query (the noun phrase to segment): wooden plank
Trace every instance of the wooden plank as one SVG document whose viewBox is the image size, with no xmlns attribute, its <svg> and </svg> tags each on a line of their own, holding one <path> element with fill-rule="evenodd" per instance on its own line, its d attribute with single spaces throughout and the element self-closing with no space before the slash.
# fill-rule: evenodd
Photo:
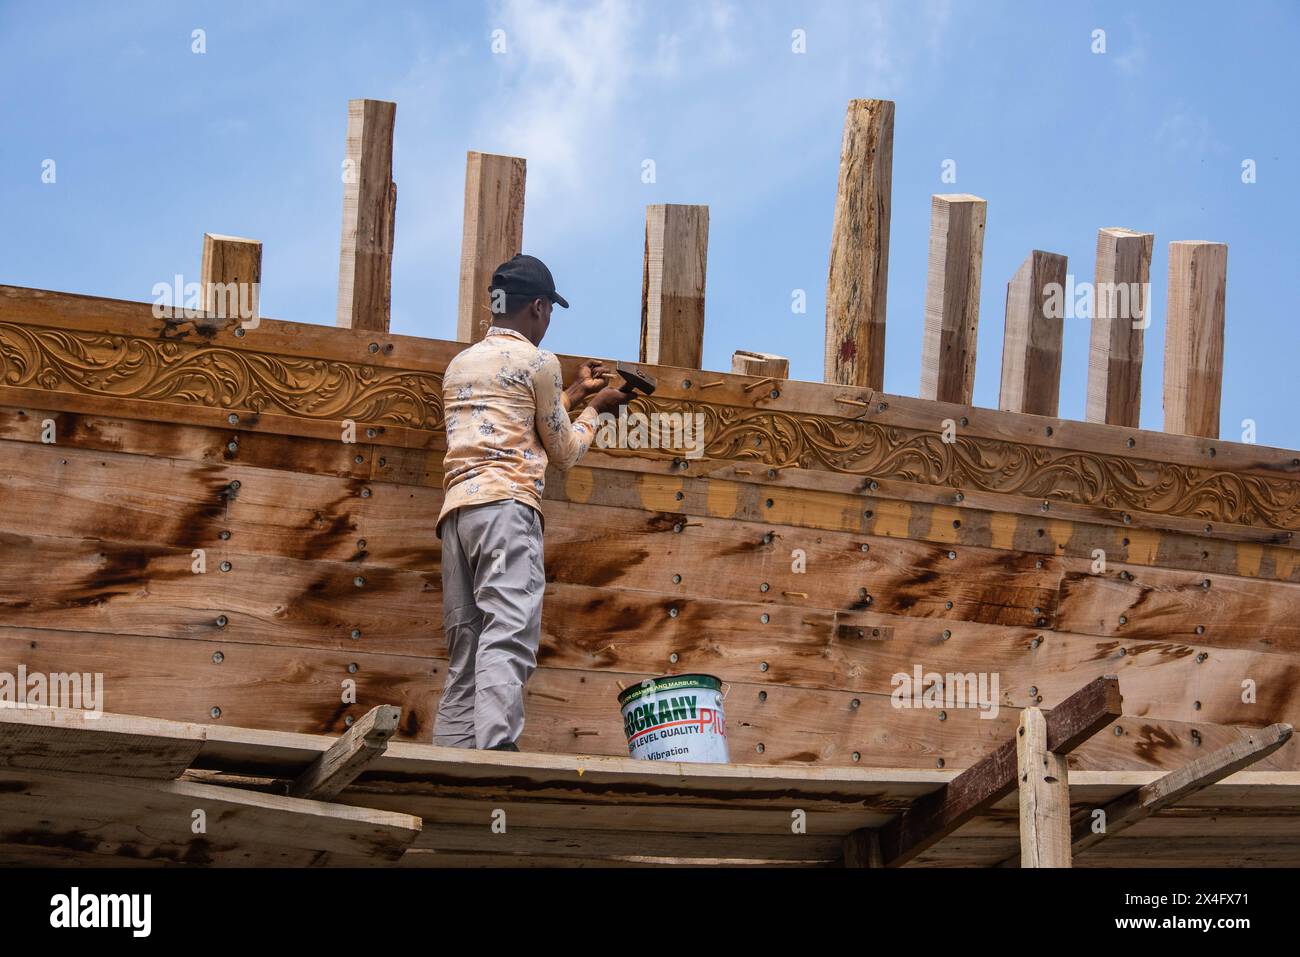
<svg viewBox="0 0 1300 957">
<path fill-rule="evenodd" d="M 457 339 L 464 344 L 481 340 L 492 322 L 491 300 L 488 291 L 495 268 L 522 252 L 526 175 L 526 159 L 519 157 L 468 151 L 466 161 L 465 192 L 457 322 Z"/>
<path fill-rule="evenodd" d="M 349 100 L 344 180 L 344 193 L 337 311 L 335 320 L 340 327 L 384 333 L 388 332 L 391 310 L 391 269 L 396 190 L 392 178 L 393 139 L 396 103 L 365 99 Z"/>
<path fill-rule="evenodd" d="M 1196 241 L 1170 242 L 1165 342 L 1164 383 L 1165 431 L 1217 439 L 1219 435 L 1219 415 L 1221 398 L 1226 290 L 1227 244 Z"/>
<path fill-rule="evenodd" d="M 287 796 L 324 801 L 332 800 L 386 750 L 388 741 L 397 730 L 401 712 L 399 708 L 388 705 L 381 705 L 370 710 L 345 733 L 329 750 L 314 761 L 289 787 Z"/>
<path fill-rule="evenodd" d="M 260 288 L 262 264 L 262 243 L 257 240 L 205 233 L 201 261 L 201 285 L 204 312 L 225 318 L 236 317 L 250 327 L 260 322 Z"/>
<path fill-rule="evenodd" d="M 212 640 L 106 635 L 0 625 L 0 671 L 16 674 L 21 663 L 29 673 L 77 672 L 103 675 L 104 710 L 117 714 L 147 716 L 182 722 L 219 724 L 338 735 L 347 731 L 347 717 L 358 718 L 373 706 L 394 701 L 403 709 L 402 735 L 409 737 L 431 737 L 438 695 L 445 671 L 445 660 L 369 653 L 363 650 L 341 652 L 222 641 L 214 624 Z"/>
<path fill-rule="evenodd" d="M 732 373 L 782 380 L 789 377 L 789 359 L 772 354 L 737 349 L 732 356 Z"/>
<path fill-rule="evenodd" d="M 838 182 L 831 243 L 827 291 L 824 377 L 826 382 L 878 390 L 883 389 L 890 220 L 891 214 L 894 101 L 874 99 L 853 99 L 848 104 L 841 145 Z"/>
<path fill-rule="evenodd" d="M 372 866 L 395 862 L 420 833 L 421 821 L 411 815 L 323 803 L 183 781 L 156 781 L 91 774 L 0 768 L 0 857 L 6 848 L 30 846 L 61 848 L 104 858 L 158 859 L 177 864 L 228 866 Z M 195 833 L 196 822 L 202 820 L 204 830 Z"/>
<path fill-rule="evenodd" d="M 127 777 L 174 779 L 187 769 L 201 750 L 206 735 L 202 726 L 151 718 L 101 713 L 66 708 L 0 707 L 0 766 L 45 771 L 73 771 Z"/>
<path fill-rule="evenodd" d="M 1062 342 L 1064 321 L 1063 315 L 1049 315 L 1050 288 L 1054 283 L 1059 295 L 1063 295 L 1067 280 L 1067 256 L 1035 250 L 1030 253 L 1007 286 L 1007 292 L 999 408 L 1008 411 L 1055 417 L 1058 413 Z"/>
<path fill-rule="evenodd" d="M 1140 422 L 1141 375 L 1144 346 L 1144 329 L 1149 322 L 1148 309 L 1149 277 L 1154 235 L 1121 228 L 1103 228 L 1098 232 L 1087 390 L 1086 415 L 1088 421 L 1137 429 Z"/>
<path fill-rule="evenodd" d="M 919 800 L 881 831 L 882 856 L 887 866 L 900 866 L 928 848 L 1015 789 L 1017 777 L 1017 747 L 1014 739 L 1003 744 L 941 789 Z M 1122 714 L 1122 701 L 1117 678 L 1104 675 L 1064 700 L 1046 716 L 1046 740 L 1048 749 L 1064 756 Z"/>
<path fill-rule="evenodd" d="M 692 369 L 702 368 L 709 213 L 706 205 L 659 204 L 647 206 L 640 343 L 640 362 Z"/>
<path fill-rule="evenodd" d="M 1242 738 L 1199 759 L 1106 805 L 1102 810 L 1103 829 L 1095 831 L 1093 814 L 1081 817 L 1074 831 L 1073 846 L 1076 853 L 1086 851 L 1109 837 L 1113 837 L 1164 809 L 1255 763 L 1261 758 L 1279 749 L 1290 740 L 1293 730 L 1290 724 L 1275 724 L 1263 729 L 1245 732 Z"/>
<path fill-rule="evenodd" d="M 1031 706 L 1021 712 L 1016 744 L 1020 822 L 1021 866 L 1026 868 L 1049 867 L 1070 867 L 1070 797 L 1066 757 L 1047 748 L 1047 725 L 1042 710 Z"/>
<path fill-rule="evenodd" d="M 925 306 L 925 319 L 920 394 L 921 398 L 969 405 L 973 398 L 986 201 L 970 194 L 938 194 L 933 196 Z"/>
</svg>

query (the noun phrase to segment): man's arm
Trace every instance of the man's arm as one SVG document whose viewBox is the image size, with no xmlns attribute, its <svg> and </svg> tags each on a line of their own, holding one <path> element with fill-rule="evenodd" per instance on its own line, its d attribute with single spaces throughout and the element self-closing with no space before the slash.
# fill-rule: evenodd
<svg viewBox="0 0 1300 957">
<path fill-rule="evenodd" d="M 593 439 L 597 414 L 595 406 L 588 406 L 571 424 L 565 406 L 561 370 L 558 359 L 551 354 L 533 376 L 536 407 L 536 427 L 551 465 L 561 470 L 569 469 L 586 453 Z"/>
</svg>

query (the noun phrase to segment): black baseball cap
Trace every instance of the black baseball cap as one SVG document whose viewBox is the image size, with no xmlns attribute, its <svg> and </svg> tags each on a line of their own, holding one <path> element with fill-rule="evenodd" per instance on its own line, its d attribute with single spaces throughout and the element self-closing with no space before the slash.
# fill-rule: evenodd
<svg viewBox="0 0 1300 957">
<path fill-rule="evenodd" d="M 567 309 L 570 303 L 557 293 L 551 272 L 541 260 L 530 255 L 518 254 L 508 261 L 498 266 L 493 275 L 489 292 L 499 288 L 509 295 L 526 296 L 536 298 L 545 298 Z"/>
</svg>

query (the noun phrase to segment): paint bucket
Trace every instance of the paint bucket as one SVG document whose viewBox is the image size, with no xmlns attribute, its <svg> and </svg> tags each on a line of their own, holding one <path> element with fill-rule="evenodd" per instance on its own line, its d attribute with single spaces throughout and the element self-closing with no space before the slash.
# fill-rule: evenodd
<svg viewBox="0 0 1300 957">
<path fill-rule="evenodd" d="M 710 675 L 688 674 L 647 679 L 619 693 L 619 700 L 630 755 L 636 759 L 715 763 L 728 763 L 725 717 L 723 706 L 724 696 L 720 679 Z"/>
</svg>

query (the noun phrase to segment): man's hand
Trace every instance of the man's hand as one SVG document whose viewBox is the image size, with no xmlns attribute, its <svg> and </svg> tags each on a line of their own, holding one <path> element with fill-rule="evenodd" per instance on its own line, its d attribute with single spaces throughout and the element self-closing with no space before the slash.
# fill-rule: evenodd
<svg viewBox="0 0 1300 957">
<path fill-rule="evenodd" d="M 608 413 L 614 415 L 622 404 L 626 403 L 633 397 L 619 389 L 608 387 L 597 392 L 590 402 L 590 407 L 594 408 L 598 414 Z"/>
<path fill-rule="evenodd" d="M 603 364 L 600 360 L 593 360 L 580 366 L 577 378 L 565 389 L 562 400 L 566 411 L 579 404 L 588 397 L 597 393 L 606 387 L 607 382 Z"/>
</svg>

